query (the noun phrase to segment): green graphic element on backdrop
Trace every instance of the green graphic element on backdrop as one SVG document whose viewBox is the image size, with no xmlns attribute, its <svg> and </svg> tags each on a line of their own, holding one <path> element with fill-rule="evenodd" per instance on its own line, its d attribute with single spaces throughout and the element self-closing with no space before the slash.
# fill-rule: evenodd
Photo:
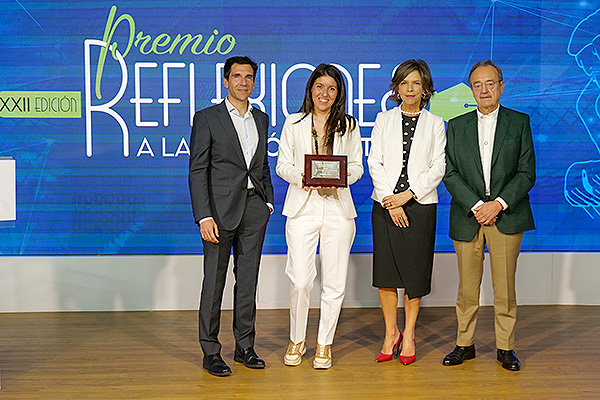
<svg viewBox="0 0 600 400">
<path fill-rule="evenodd" d="M 0 117 L 9 118 L 81 118 L 81 92 L 71 91 L 2 91 L 0 94 Z"/>
<path fill-rule="evenodd" d="M 469 86 L 463 83 L 460 83 L 456 85 L 437 93 L 431 98 L 430 111 L 443 117 L 445 121 L 473 110 L 477 106 Z"/>
</svg>

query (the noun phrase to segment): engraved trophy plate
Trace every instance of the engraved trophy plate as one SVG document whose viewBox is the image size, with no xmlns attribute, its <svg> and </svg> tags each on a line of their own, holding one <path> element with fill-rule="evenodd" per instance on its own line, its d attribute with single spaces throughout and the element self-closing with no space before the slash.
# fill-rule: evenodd
<svg viewBox="0 0 600 400">
<path fill-rule="evenodd" d="M 347 156 L 321 155 L 313 155 L 305 154 L 305 168 L 304 185 L 316 187 L 347 187 Z"/>
</svg>

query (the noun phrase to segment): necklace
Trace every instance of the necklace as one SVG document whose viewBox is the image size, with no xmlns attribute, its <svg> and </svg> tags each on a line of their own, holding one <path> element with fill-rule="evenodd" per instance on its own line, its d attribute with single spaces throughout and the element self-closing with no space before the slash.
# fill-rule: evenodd
<svg viewBox="0 0 600 400">
<path fill-rule="evenodd" d="M 314 140 L 315 147 L 315 151 L 316 155 L 319 155 L 318 148 L 318 133 L 316 129 L 315 130 L 314 122 L 312 119 L 312 115 L 311 118 L 311 130 L 312 136 Z"/>
<path fill-rule="evenodd" d="M 406 111 L 401 108 L 400 109 L 402 113 L 407 115 L 412 116 L 420 115 L 422 111 L 422 110 L 417 111 L 419 112 L 412 112 Z"/>
<path fill-rule="evenodd" d="M 321 154 L 331 154 L 330 149 L 329 141 L 330 137 L 334 133 L 328 132 L 324 132 L 321 138 L 318 132 L 315 127 L 314 120 L 311 115 L 311 133 L 314 140 L 315 150 L 315 154 L 319 156 L 319 147 L 321 148 Z M 318 145 L 321 141 L 321 146 Z"/>
</svg>

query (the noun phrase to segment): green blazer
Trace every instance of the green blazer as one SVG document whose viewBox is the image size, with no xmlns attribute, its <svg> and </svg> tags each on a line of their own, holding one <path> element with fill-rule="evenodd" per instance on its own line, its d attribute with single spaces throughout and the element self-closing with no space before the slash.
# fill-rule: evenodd
<svg viewBox="0 0 600 400">
<path fill-rule="evenodd" d="M 535 184 L 535 156 L 529 117 L 528 115 L 501 106 L 499 111 L 492 155 L 491 174 L 491 186 L 490 199 L 501 197 L 508 205 L 507 209 L 499 213 L 496 225 L 500 231 L 506 234 L 513 234 L 535 229 L 528 193 Z M 450 226 L 449 235 L 452 239 L 460 241 L 472 241 L 480 227 L 471 210 L 474 205 L 485 197 L 485 185 L 478 141 L 477 112 L 473 111 L 450 120 L 448 124 L 448 133 L 446 151 L 446 172 L 443 180 L 446 187 L 452 196 L 450 212 Z"/>
</svg>

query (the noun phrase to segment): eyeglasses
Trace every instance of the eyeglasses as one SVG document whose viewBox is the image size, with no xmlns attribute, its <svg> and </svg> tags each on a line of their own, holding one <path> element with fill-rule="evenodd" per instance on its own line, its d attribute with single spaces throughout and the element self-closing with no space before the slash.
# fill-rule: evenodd
<svg viewBox="0 0 600 400">
<path fill-rule="evenodd" d="M 488 90 L 493 90 L 500 81 L 498 80 L 496 81 L 488 81 L 484 83 L 482 83 L 478 82 L 473 84 L 472 87 L 474 90 L 478 91 L 482 89 L 484 85 L 486 86 Z"/>
</svg>

